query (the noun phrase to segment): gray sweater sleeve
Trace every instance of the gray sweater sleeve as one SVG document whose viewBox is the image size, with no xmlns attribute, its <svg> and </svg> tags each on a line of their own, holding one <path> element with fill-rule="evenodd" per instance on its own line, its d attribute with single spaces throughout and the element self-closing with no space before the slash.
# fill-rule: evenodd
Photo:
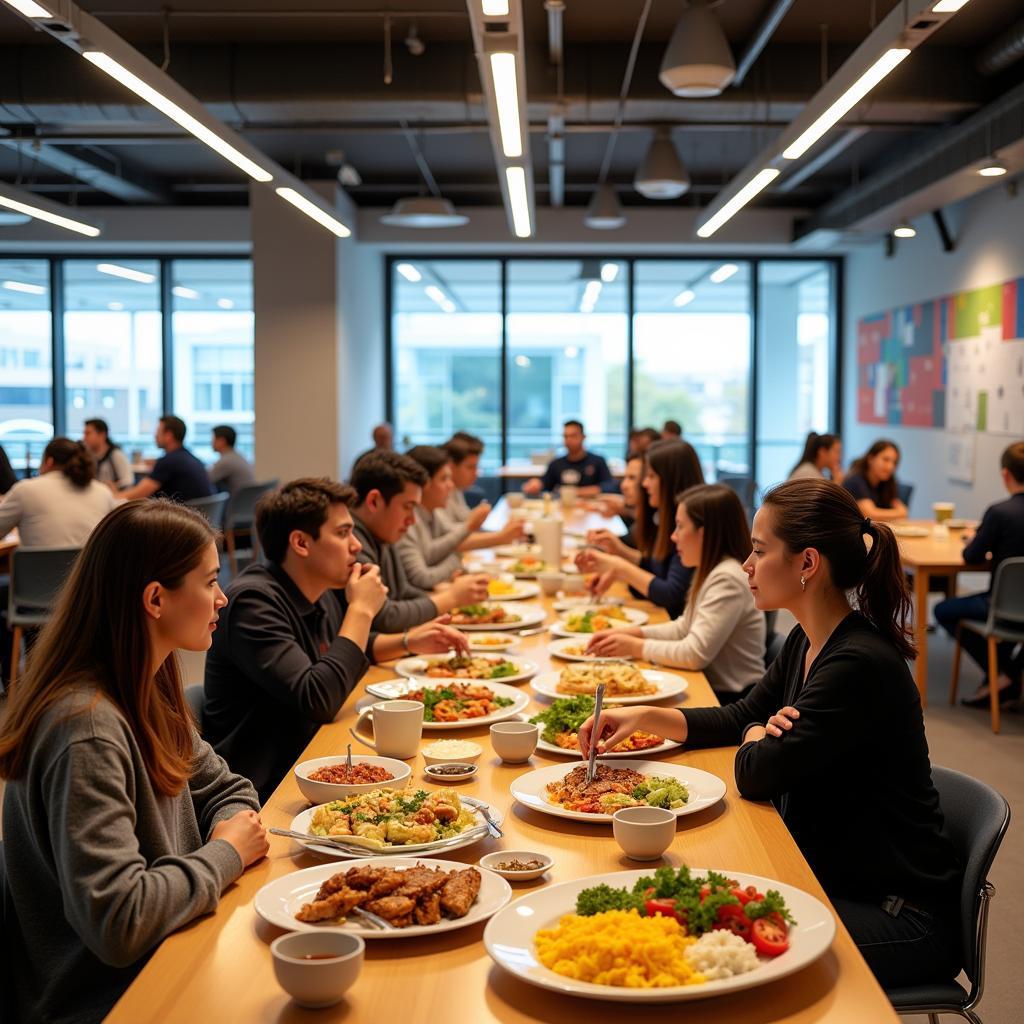
<svg viewBox="0 0 1024 1024">
<path fill-rule="evenodd" d="M 189 787 L 198 825 L 202 836 L 207 839 L 214 826 L 219 822 L 227 819 L 244 810 L 260 811 L 260 804 L 256 791 L 248 779 L 231 772 L 225 760 L 217 754 L 208 743 L 195 734 L 195 759 Z"/>
<path fill-rule="evenodd" d="M 136 830 L 138 823 L 133 795 L 135 776 L 130 752 L 120 741 L 98 737 L 70 742 L 43 774 L 43 794 L 65 917 L 89 949 L 102 961 L 113 966 L 128 966 L 139 960 L 169 933 L 216 907 L 222 890 L 242 873 L 243 865 L 232 845 L 216 839 L 189 853 L 159 856 L 150 864 L 142 854 Z M 208 769 L 203 776 L 210 783 Z"/>
<path fill-rule="evenodd" d="M 401 561 L 406 577 L 411 584 L 424 590 L 429 590 L 452 577 L 453 572 L 461 567 L 461 559 L 455 549 L 468 535 L 468 530 L 463 526 L 455 527 L 437 538 L 432 537 L 429 527 L 418 520 L 396 546 L 396 553 Z"/>
</svg>

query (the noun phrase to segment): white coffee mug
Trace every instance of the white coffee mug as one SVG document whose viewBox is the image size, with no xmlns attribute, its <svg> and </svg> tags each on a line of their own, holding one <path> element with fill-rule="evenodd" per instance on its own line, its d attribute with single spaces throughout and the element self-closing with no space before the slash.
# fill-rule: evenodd
<svg viewBox="0 0 1024 1024">
<path fill-rule="evenodd" d="M 424 705 L 418 701 L 397 699 L 379 702 L 361 711 L 355 725 L 350 731 L 354 738 L 377 751 L 382 756 L 404 759 L 408 759 L 417 755 L 422 734 Z M 364 719 L 371 711 L 374 735 L 373 741 L 360 733 L 360 727 Z"/>
</svg>

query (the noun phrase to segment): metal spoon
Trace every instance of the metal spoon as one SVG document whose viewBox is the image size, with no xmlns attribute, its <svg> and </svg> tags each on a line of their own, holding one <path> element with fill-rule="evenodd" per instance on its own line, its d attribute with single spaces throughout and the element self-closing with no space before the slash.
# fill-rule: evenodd
<svg viewBox="0 0 1024 1024">
<path fill-rule="evenodd" d="M 351 779 L 352 777 L 352 772 L 353 768 L 352 763 L 352 746 L 350 742 L 347 746 L 347 764 L 348 778 Z"/>
</svg>

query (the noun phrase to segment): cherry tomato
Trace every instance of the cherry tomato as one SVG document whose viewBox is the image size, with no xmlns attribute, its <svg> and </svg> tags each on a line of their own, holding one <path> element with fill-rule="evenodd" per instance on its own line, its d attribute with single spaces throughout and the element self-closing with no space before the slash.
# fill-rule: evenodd
<svg viewBox="0 0 1024 1024">
<path fill-rule="evenodd" d="M 739 900 L 741 905 L 744 905 L 752 900 L 763 900 L 764 896 L 758 892 L 754 886 L 748 886 L 744 888 L 735 887 L 731 890 L 732 894 Z"/>
<path fill-rule="evenodd" d="M 751 922 L 746 918 L 741 904 L 728 904 L 718 908 L 716 922 L 712 929 L 719 930 L 727 930 L 741 937 L 746 941 L 751 941 Z"/>
<path fill-rule="evenodd" d="M 677 910 L 674 898 L 660 898 L 658 899 L 647 899 L 645 903 L 646 912 L 648 916 L 654 916 L 658 915 L 670 917 L 685 925 L 686 921 L 685 913 Z"/>
<path fill-rule="evenodd" d="M 788 934 L 767 916 L 753 921 L 751 940 L 758 952 L 767 956 L 777 956 L 789 950 Z"/>
</svg>

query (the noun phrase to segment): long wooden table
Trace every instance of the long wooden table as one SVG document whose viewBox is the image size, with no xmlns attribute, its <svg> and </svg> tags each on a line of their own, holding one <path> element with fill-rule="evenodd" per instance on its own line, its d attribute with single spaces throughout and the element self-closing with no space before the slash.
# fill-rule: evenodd
<svg viewBox="0 0 1024 1024">
<path fill-rule="evenodd" d="M 166 939 L 108 1017 L 108 1024 L 238 1022 L 342 1021 L 359 1024 L 400 1021 L 404 1024 L 524 1024 L 532 1021 L 583 1024 L 611 1017 L 599 1004 L 546 992 L 512 978 L 491 962 L 482 944 L 483 924 L 429 939 L 369 940 L 361 977 L 342 1003 L 321 1011 L 300 1010 L 275 982 L 269 944 L 281 931 L 259 921 L 251 905 L 256 891 L 272 879 L 324 861 L 283 838 L 271 837 L 270 855 L 226 891 L 217 910 Z M 896 1015 L 841 923 L 830 952 L 793 977 L 739 994 L 679 1006 L 630 1005 L 615 1012 L 633 1021 L 687 1021 L 721 1024 L 797 1024 L 801 1022 L 895 1022 Z M 734 747 L 681 753 L 670 759 L 713 772 L 725 780 L 729 790 L 722 804 L 683 820 L 663 862 L 761 874 L 795 885 L 825 900 L 824 893 L 773 807 L 742 800 L 735 790 L 733 771 Z M 517 896 L 543 884 L 642 866 L 625 858 L 606 825 L 576 824 L 515 806 L 509 794 L 510 781 L 526 770 L 552 763 L 571 764 L 570 758 L 536 754 L 529 765 L 506 766 L 492 753 L 487 727 L 459 732 L 485 747 L 477 778 L 456 789 L 486 799 L 504 813 L 505 840 L 488 839 L 444 857 L 474 864 L 483 854 L 500 849 L 545 850 L 556 858 L 552 871 L 538 882 L 514 885 Z M 359 707 L 368 701 L 361 685 L 334 722 L 321 728 L 300 759 L 343 753 Z M 265 825 L 285 827 L 306 805 L 291 775 L 283 781 L 262 811 Z M 560 663 L 549 661 L 547 633 L 521 640 L 517 653 L 539 664 L 541 672 Z M 716 701 L 702 673 L 683 673 L 690 684 L 683 705 L 712 705 Z M 392 670 L 376 666 L 363 683 L 392 677 Z M 411 784 L 424 784 L 422 758 L 416 757 Z M 665 614 L 645 603 L 655 622 Z M 444 734 L 424 733 L 424 743 Z"/>
<path fill-rule="evenodd" d="M 945 536 L 936 534 L 934 520 L 910 520 L 891 524 L 896 527 L 909 526 L 924 528 L 929 531 L 928 536 L 919 538 L 897 536 L 903 567 L 914 576 L 914 635 L 918 651 L 914 672 L 922 706 L 927 705 L 928 633 L 928 596 L 933 578 L 952 579 L 951 594 L 955 595 L 956 578 L 959 572 L 990 572 L 990 565 L 966 565 L 962 558 L 964 530 L 948 530 Z"/>
</svg>

